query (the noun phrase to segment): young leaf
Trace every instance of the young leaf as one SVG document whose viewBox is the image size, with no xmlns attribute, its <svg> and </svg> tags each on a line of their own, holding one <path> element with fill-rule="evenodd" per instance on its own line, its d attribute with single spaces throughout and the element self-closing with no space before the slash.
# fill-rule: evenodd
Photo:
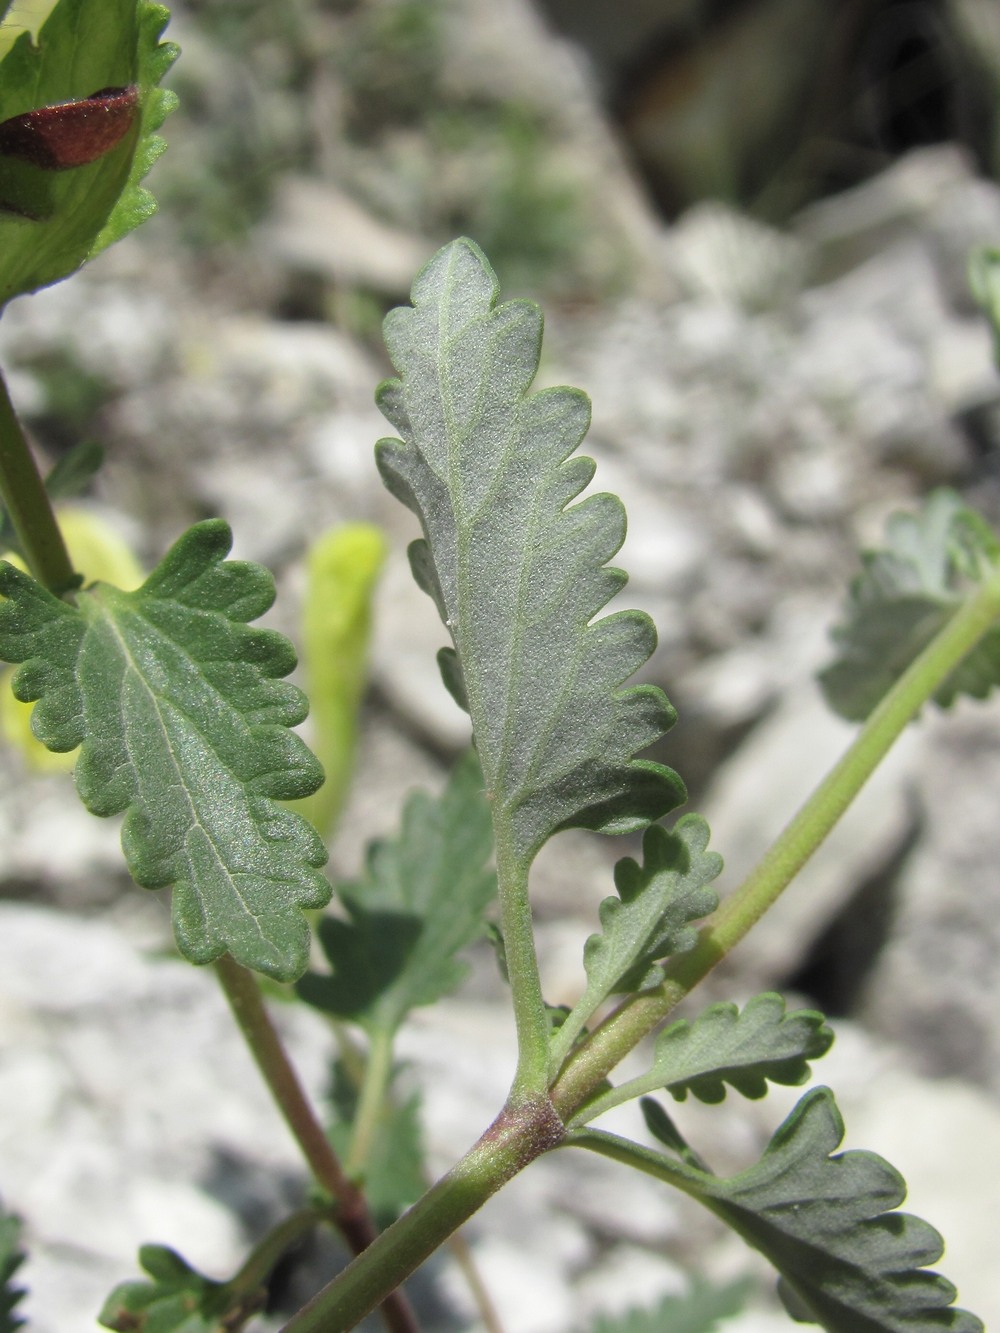
<svg viewBox="0 0 1000 1333">
<path fill-rule="evenodd" d="M 237 961 L 282 980 L 293 980 L 306 966 L 309 934 L 301 908 L 324 906 L 332 890 L 316 869 L 327 857 L 321 841 L 305 820 L 276 804 L 278 800 L 309 794 L 322 780 L 321 768 L 290 727 L 302 720 L 308 707 L 301 691 L 279 679 L 295 666 L 292 646 L 279 634 L 246 626 L 273 602 L 274 582 L 262 567 L 224 559 L 233 539 L 226 523 L 212 519 L 188 530 L 139 589 L 128 593 L 101 583 L 79 594 L 72 608 L 8 563 L 0 568 L 0 658 L 24 664 L 14 676 L 14 694 L 23 701 L 38 700 L 31 722 L 34 734 L 57 753 L 82 746 L 74 779 L 86 807 L 99 816 L 125 812 L 122 847 L 134 879 L 148 889 L 173 885 L 173 922 L 180 950 L 193 962 L 205 963 L 228 951 Z"/>
<path fill-rule="evenodd" d="M 410 546 L 416 581 L 433 597 L 455 645 L 439 656 L 446 685 L 468 711 L 504 852 L 523 870 L 552 832 L 574 825 L 618 833 L 643 827 L 683 800 L 683 785 L 671 769 L 633 757 L 660 738 L 676 717 L 661 691 L 650 685 L 622 688 L 653 652 L 656 634 L 647 616 L 630 611 L 593 619 L 626 582 L 623 572 L 605 566 L 625 539 L 625 513 L 616 496 L 596 495 L 570 506 L 594 475 L 593 461 L 573 454 L 589 425 L 589 402 L 580 391 L 561 387 L 527 394 L 539 362 L 542 321 L 538 307 L 522 300 L 497 305 L 497 279 L 474 243 L 462 239 L 444 248 L 421 270 L 412 287 L 413 306 L 392 311 L 384 322 L 387 347 L 400 378 L 380 386 L 378 405 L 403 438 L 380 440 L 376 454 L 385 485 L 419 517 L 425 538 Z"/>
<path fill-rule="evenodd" d="M 731 1178 L 722 1178 L 613 1135 L 591 1130 L 573 1133 L 568 1140 L 641 1169 L 674 1185 L 701 1201 L 769 1259 L 781 1276 L 779 1291 L 794 1318 L 819 1324 L 830 1333 L 984 1333 L 983 1322 L 967 1311 L 952 1307 L 957 1292 L 944 1277 L 926 1269 L 943 1254 L 943 1240 L 933 1228 L 916 1217 L 895 1211 L 906 1196 L 905 1182 L 883 1158 L 862 1150 L 832 1155 L 843 1139 L 844 1125 L 829 1088 L 807 1092 L 776 1132 L 758 1164 Z"/>
<path fill-rule="evenodd" d="M 716 892 L 707 886 L 722 872 L 722 858 L 708 850 L 709 826 L 697 814 L 680 818 L 672 831 L 655 824 L 646 830 L 643 841 L 643 865 L 625 857 L 615 866 L 615 883 L 619 896 L 602 901 L 599 911 L 602 933 L 588 938 L 583 952 L 588 984 L 553 1047 L 553 1061 L 561 1061 L 593 1013 L 612 994 L 632 992 L 655 986 L 664 978 L 660 963 L 672 954 L 691 948 L 697 935 L 690 923 L 713 912 L 719 901 Z"/>
<path fill-rule="evenodd" d="M 723 1101 L 728 1084 L 750 1100 L 766 1096 L 768 1081 L 788 1087 L 804 1083 L 811 1073 L 808 1061 L 819 1058 L 829 1050 L 834 1036 L 819 1012 L 803 1009 L 787 1013 L 782 996 L 766 992 L 751 999 L 741 1013 L 734 1003 L 715 1003 L 691 1023 L 683 1019 L 670 1025 L 657 1038 L 651 1078 L 682 1102 L 690 1091 L 697 1099 L 709 1104 Z"/>
<path fill-rule="evenodd" d="M 750 1000 L 741 1013 L 734 1003 L 713 1004 L 693 1022 L 678 1020 L 658 1035 L 651 1071 L 621 1084 L 588 1102 L 577 1118 L 577 1124 L 589 1121 L 616 1105 L 664 1087 L 680 1102 L 690 1093 L 705 1103 L 718 1103 L 726 1097 L 726 1083 L 751 1100 L 766 1096 L 768 1082 L 792 1087 L 805 1082 L 811 1073 L 808 1061 L 825 1055 L 835 1036 L 818 1012 L 804 1009 L 786 1013 L 784 1000 L 778 994 L 764 993 Z"/>
<path fill-rule="evenodd" d="M 333 975 L 306 974 L 296 988 L 306 1002 L 337 1016 L 357 1022 L 369 1032 L 393 1033 L 412 1008 L 433 1002 L 455 988 L 468 970 L 454 955 L 484 931 L 483 912 L 495 895 L 495 877 L 486 867 L 493 847 L 489 811 L 483 796 L 481 770 L 472 751 L 455 768 L 442 795 L 437 800 L 420 791 L 411 796 L 404 809 L 399 838 L 371 845 L 364 879 L 337 887 L 349 919 L 323 918 L 317 931 Z"/>
<path fill-rule="evenodd" d="M 20 1248 L 21 1224 L 20 1218 L 6 1212 L 0 1203 L 0 1333 L 15 1333 L 26 1322 L 18 1316 L 15 1309 L 25 1294 L 24 1290 L 14 1284 L 14 1276 L 26 1257 Z"/>
<path fill-rule="evenodd" d="M 325 785 L 296 807 L 327 838 L 331 832 L 346 796 L 353 767 L 358 715 L 366 681 L 373 592 L 385 557 L 386 543 L 381 531 L 369 524 L 358 523 L 341 526 L 322 536 L 309 550 L 307 561 L 308 582 L 303 612 L 302 662 L 307 692 L 311 702 L 313 747 L 326 773 Z"/>
<path fill-rule="evenodd" d="M 652 1311 L 635 1310 L 616 1318 L 600 1317 L 593 1327 L 592 1333 L 665 1333 L 714 1333 L 720 1322 L 741 1312 L 750 1292 L 750 1283 L 744 1280 L 729 1283 L 724 1286 L 713 1286 L 699 1280 L 695 1282 L 689 1292 L 681 1296 L 668 1296 Z"/>
<path fill-rule="evenodd" d="M 150 0 L 58 0 L 33 43 L 29 32 L 21 33 L 0 62 L 0 308 L 16 294 L 32 291 L 63 278 L 102 249 L 137 226 L 155 210 L 154 200 L 139 184 L 164 146 L 154 133 L 177 100 L 157 86 L 178 53 L 175 46 L 158 40 L 169 14 Z"/>
<path fill-rule="evenodd" d="M 214 1281 L 200 1274 L 172 1249 L 157 1245 L 144 1245 L 139 1252 L 139 1264 L 154 1281 L 131 1281 L 120 1284 L 109 1296 L 97 1317 L 100 1324 L 119 1333 L 237 1333 L 251 1317 L 263 1307 L 267 1291 L 231 1293 L 227 1284 Z"/>
<path fill-rule="evenodd" d="M 850 720 L 863 720 L 902 673 L 961 606 L 971 587 L 994 572 L 1000 559 L 1000 545 L 985 523 L 951 492 L 939 491 L 930 497 L 921 515 L 896 514 L 888 521 L 886 549 L 864 554 L 862 574 L 852 584 L 846 622 L 832 633 L 838 650 L 838 659 L 820 674 L 820 681 L 830 706 Z M 989 631 L 933 696 L 939 705 L 949 706 L 960 693 L 983 699 L 1000 679 L 1000 626 Z"/>
</svg>

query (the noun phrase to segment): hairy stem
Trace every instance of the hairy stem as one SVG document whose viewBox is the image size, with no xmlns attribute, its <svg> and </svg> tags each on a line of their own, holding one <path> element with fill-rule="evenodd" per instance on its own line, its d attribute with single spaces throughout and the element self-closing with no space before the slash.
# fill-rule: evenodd
<svg viewBox="0 0 1000 1333">
<path fill-rule="evenodd" d="M 562 1141 L 563 1127 L 545 1100 L 532 1107 L 511 1103 L 461 1161 L 305 1307 L 285 1327 L 282 1333 L 345 1333 L 356 1325 L 434 1252 L 498 1190 L 531 1161 Z"/>
<path fill-rule="evenodd" d="M 0 495 L 9 515 L 31 574 L 55 595 L 63 595 L 76 585 L 77 580 L 40 474 L 12 405 L 5 381 L 0 374 Z"/>
<path fill-rule="evenodd" d="M 942 683 L 1000 617 L 1000 571 L 980 586 L 891 688 L 867 720 L 844 756 L 802 807 L 744 882 L 702 926 L 696 947 L 668 961 L 665 980 L 657 989 L 636 995 L 619 1006 L 572 1055 L 552 1091 L 553 1105 L 564 1120 L 582 1124 L 589 1117 L 577 1114 L 620 1060 L 660 1023 L 705 975 L 730 952 L 778 897 L 833 828 L 896 739 Z"/>
<path fill-rule="evenodd" d="M 225 954 L 214 966 L 239 1027 L 267 1085 L 318 1184 L 337 1202 L 335 1222 L 353 1254 L 360 1255 L 378 1236 L 361 1192 L 345 1173 L 308 1100 L 282 1042 L 266 1010 L 255 976 Z M 381 1312 L 387 1327 L 395 1333 L 418 1333 L 418 1325 L 402 1293 L 394 1291 L 386 1294 Z"/>
<path fill-rule="evenodd" d="M 510 851 L 495 818 L 497 879 L 501 930 L 518 1040 L 518 1063 L 512 1090 L 512 1098 L 531 1102 L 546 1095 L 549 1081 L 549 1033 L 538 968 L 528 890 L 527 870 Z"/>
</svg>

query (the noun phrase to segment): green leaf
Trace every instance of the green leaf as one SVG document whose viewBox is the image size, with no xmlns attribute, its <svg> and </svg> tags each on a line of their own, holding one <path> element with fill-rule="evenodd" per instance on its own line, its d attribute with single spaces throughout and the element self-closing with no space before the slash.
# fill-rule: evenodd
<svg viewBox="0 0 1000 1333">
<path fill-rule="evenodd" d="M 751 999 L 740 1013 L 735 1003 L 714 1004 L 692 1022 L 679 1019 L 657 1037 L 652 1074 L 659 1087 L 666 1087 L 679 1102 L 690 1093 L 707 1104 L 724 1100 L 727 1083 L 750 1100 L 765 1097 L 768 1082 L 786 1086 L 802 1085 L 810 1075 L 809 1060 L 818 1059 L 830 1049 L 834 1036 L 820 1012 L 804 1009 L 787 1012 L 781 995 L 766 992 Z"/>
<path fill-rule="evenodd" d="M 227 1284 L 214 1281 L 200 1274 L 172 1249 L 157 1245 L 144 1245 L 139 1252 L 139 1264 L 154 1281 L 131 1281 L 120 1284 L 109 1296 L 97 1318 L 100 1324 L 119 1333 L 237 1333 L 249 1319 L 263 1307 L 267 1292 L 261 1289 L 249 1295 L 242 1291 L 236 1296 Z"/>
<path fill-rule="evenodd" d="M 332 831 L 348 790 L 353 768 L 358 716 L 366 683 L 373 594 L 385 556 L 386 542 L 380 531 L 370 524 L 356 523 L 341 526 L 324 535 L 310 548 L 307 560 L 307 586 L 303 614 L 302 662 L 306 691 L 310 699 L 313 746 L 327 776 L 321 789 L 295 807 L 327 838 Z"/>
<path fill-rule="evenodd" d="M 173 885 L 173 922 L 180 950 L 193 962 L 206 963 L 228 951 L 237 961 L 285 981 L 299 976 L 307 963 L 309 933 L 301 910 L 326 904 L 332 889 L 317 871 L 327 854 L 311 825 L 276 802 L 314 791 L 323 778 L 319 765 L 291 728 L 306 715 L 305 696 L 282 678 L 294 667 L 294 650 L 280 634 L 246 626 L 274 601 L 273 579 L 261 566 L 225 560 L 233 539 L 226 523 L 212 519 L 188 530 L 139 589 L 127 593 L 100 582 L 79 595 L 73 608 L 9 564 L 0 569 L 0 658 L 24 664 L 14 676 L 14 694 L 24 702 L 37 701 L 31 729 L 49 749 L 60 752 L 82 746 L 75 776 L 79 796 L 93 813 L 106 816 L 126 811 L 121 843 L 132 875 L 145 888 Z"/>
<path fill-rule="evenodd" d="M 324 918 L 318 928 L 319 939 L 333 972 L 330 976 L 310 972 L 298 982 L 297 992 L 308 1003 L 337 1016 L 357 1022 L 369 1032 L 395 1032 L 413 1007 L 432 1003 L 458 986 L 468 970 L 454 955 L 484 931 L 483 912 L 495 895 L 495 877 L 486 867 L 493 847 L 489 811 L 483 796 L 481 771 L 473 751 L 457 764 L 443 793 L 436 799 L 421 791 L 410 797 L 404 809 L 399 837 L 370 846 L 365 877 L 358 882 L 337 885 L 348 919 Z"/>
<path fill-rule="evenodd" d="M 599 909 L 602 934 L 589 936 L 583 952 L 588 984 L 553 1047 L 553 1061 L 560 1063 L 587 1022 L 609 996 L 656 987 L 663 980 L 662 962 L 670 955 L 691 948 L 698 936 L 691 923 L 715 911 L 719 896 L 708 886 L 722 870 L 722 857 L 707 850 L 710 828 L 700 816 L 689 815 L 678 820 L 672 832 L 661 825 L 650 825 L 643 837 L 643 865 L 624 857 L 615 867 L 615 884 L 619 897 L 604 899 Z"/>
<path fill-rule="evenodd" d="M 382 1231 L 426 1191 L 425 1158 L 420 1114 L 421 1100 L 419 1093 L 414 1093 L 400 1102 L 392 1098 L 391 1087 L 383 1101 L 367 1153 L 363 1179 L 359 1181 L 376 1225 Z M 342 1161 L 349 1159 L 358 1104 L 358 1089 L 348 1075 L 341 1060 L 334 1065 L 331 1099 L 337 1116 L 328 1131 L 329 1138 Z"/>
<path fill-rule="evenodd" d="M 169 12 L 150 0 L 59 0 L 39 32 L 37 46 L 26 31 L 15 41 L 0 63 L 0 123 L 46 107 L 87 99 L 100 90 L 136 88 L 139 107 L 126 134 L 110 150 L 81 165 L 58 169 L 6 154 L 0 156 L 0 308 L 12 297 L 58 281 L 155 212 L 155 201 L 139 183 L 165 145 L 154 133 L 177 100 L 157 86 L 177 55 L 177 47 L 158 41 Z"/>
<path fill-rule="evenodd" d="M 944 1243 L 936 1230 L 916 1217 L 895 1211 L 906 1196 L 905 1184 L 897 1171 L 882 1158 L 865 1150 L 835 1154 L 845 1129 L 830 1089 L 818 1088 L 807 1093 L 777 1130 L 759 1162 L 737 1176 L 722 1178 L 614 1135 L 592 1130 L 577 1131 L 567 1140 L 630 1165 L 674 1185 L 702 1202 L 769 1259 L 781 1276 L 779 1291 L 795 1318 L 819 1324 L 830 1333 L 985 1333 L 981 1319 L 952 1305 L 957 1293 L 951 1283 L 926 1267 L 941 1258 Z M 677 1151 L 672 1136 L 666 1146 Z"/>
<path fill-rule="evenodd" d="M 718 1103 L 725 1099 L 727 1083 L 750 1100 L 765 1097 L 769 1082 L 791 1087 L 804 1083 L 811 1073 L 808 1061 L 822 1057 L 831 1046 L 834 1035 L 819 1012 L 803 1009 L 787 1013 L 781 996 L 769 992 L 750 999 L 741 1013 L 734 1003 L 713 1004 L 693 1022 L 679 1020 L 658 1034 L 653 1063 L 650 1072 L 621 1084 L 587 1103 L 574 1123 L 587 1123 L 612 1107 L 665 1087 L 680 1102 L 690 1093 L 705 1103 Z"/>
<path fill-rule="evenodd" d="M 891 686 L 962 605 L 972 587 L 994 572 L 1000 558 L 1000 546 L 985 522 L 949 491 L 932 494 L 921 515 L 896 514 L 887 523 L 887 547 L 862 556 L 863 573 L 852 584 L 845 623 L 833 632 L 838 658 L 819 675 L 821 684 L 830 706 L 850 720 L 864 720 Z M 1000 680 L 1000 627 L 994 627 L 933 695 L 938 704 L 948 707 L 960 693 L 983 699 Z"/>
<path fill-rule="evenodd" d="M 14 1284 L 14 1275 L 23 1263 L 26 1257 L 20 1248 L 21 1230 L 21 1219 L 7 1212 L 0 1202 L 0 1333 L 16 1333 L 17 1329 L 23 1327 L 25 1321 L 16 1314 L 15 1308 L 25 1295 L 24 1290 Z"/>
<path fill-rule="evenodd" d="M 627 580 L 622 572 L 605 566 L 625 539 L 625 513 L 617 497 L 597 494 L 570 506 L 594 475 L 593 461 L 573 454 L 589 425 L 589 401 L 579 390 L 559 388 L 527 393 L 539 363 L 542 318 L 537 306 L 523 300 L 497 305 L 497 279 L 473 242 L 462 239 L 442 249 L 416 277 L 411 306 L 391 311 L 385 322 L 386 343 L 399 377 L 380 386 L 378 405 L 403 438 L 380 440 L 376 456 L 387 487 L 419 517 L 425 536 L 409 548 L 417 583 L 433 597 L 455 645 L 439 656 L 445 682 L 471 718 L 500 843 L 522 870 L 553 832 L 573 825 L 620 833 L 643 827 L 683 800 L 683 784 L 669 768 L 633 758 L 667 732 L 676 716 L 661 691 L 650 685 L 622 687 L 652 654 L 656 635 L 649 617 L 632 610 L 594 619 Z"/>
<path fill-rule="evenodd" d="M 592 1333 L 715 1333 L 720 1322 L 741 1312 L 752 1288 L 747 1280 L 741 1280 L 717 1287 L 696 1279 L 689 1292 L 681 1296 L 668 1296 L 654 1309 L 648 1311 L 636 1310 L 615 1318 L 601 1317 L 593 1327 Z"/>
</svg>

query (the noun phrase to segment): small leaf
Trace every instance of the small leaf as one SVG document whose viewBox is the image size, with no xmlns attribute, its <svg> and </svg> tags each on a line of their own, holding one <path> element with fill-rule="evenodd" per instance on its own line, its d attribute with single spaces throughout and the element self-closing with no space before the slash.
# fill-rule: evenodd
<svg viewBox="0 0 1000 1333">
<path fill-rule="evenodd" d="M 768 1081 L 789 1087 L 804 1083 L 811 1073 L 808 1061 L 819 1058 L 829 1050 L 834 1036 L 819 1012 L 805 1009 L 787 1012 L 783 998 L 767 992 L 751 999 L 740 1013 L 735 1003 L 714 1004 L 692 1022 L 680 1019 L 657 1036 L 652 1076 L 680 1102 L 690 1093 L 703 1102 L 714 1103 L 724 1100 L 727 1083 L 750 1100 L 766 1096 Z"/>
<path fill-rule="evenodd" d="M 109 1296 L 97 1317 L 100 1324 L 119 1333 L 237 1333 L 251 1317 L 262 1309 L 266 1298 L 266 1291 L 232 1294 L 227 1284 L 208 1279 L 189 1266 L 183 1258 L 170 1248 L 157 1245 L 145 1245 L 139 1251 L 139 1264 L 154 1281 L 131 1281 L 120 1284 Z"/>
<path fill-rule="evenodd" d="M 698 935 L 690 923 L 712 913 L 718 904 L 717 894 L 708 886 L 722 870 L 722 858 L 707 849 L 710 829 L 701 816 L 689 815 L 678 820 L 672 831 L 655 824 L 646 829 L 643 840 L 643 865 L 625 857 L 615 866 L 615 884 L 620 897 L 604 899 L 599 908 L 602 934 L 589 936 L 583 952 L 588 983 L 560 1038 L 553 1045 L 553 1061 L 559 1064 L 568 1052 L 569 1045 L 610 995 L 642 990 L 658 985 L 663 979 L 662 961 L 672 954 L 691 948 Z"/>
<path fill-rule="evenodd" d="M 573 454 L 589 425 L 589 402 L 581 392 L 566 387 L 527 393 L 539 363 L 542 318 L 537 306 L 520 300 L 497 305 L 497 280 L 478 247 L 464 239 L 443 248 L 416 277 L 411 306 L 391 311 L 385 322 L 386 343 L 400 378 L 381 385 L 377 403 L 403 438 L 380 440 L 376 456 L 387 487 L 419 517 L 425 537 L 410 548 L 416 582 L 432 596 L 455 644 L 441 658 L 444 681 L 469 713 L 503 851 L 523 870 L 552 832 L 572 826 L 620 833 L 644 827 L 684 799 L 683 785 L 672 769 L 633 758 L 668 731 L 676 716 L 661 691 L 650 684 L 623 688 L 656 646 L 649 617 L 632 610 L 594 619 L 627 579 L 607 564 L 625 539 L 625 513 L 616 496 L 596 495 L 571 505 L 594 475 L 593 461 Z"/>
<path fill-rule="evenodd" d="M 483 912 L 495 896 L 495 876 L 485 868 L 493 848 L 489 812 L 482 790 L 482 775 L 473 751 L 455 766 L 444 793 L 436 800 L 425 793 L 415 793 L 405 805 L 399 838 L 374 844 L 369 850 L 366 876 L 361 881 L 337 886 L 349 919 L 324 918 L 318 928 L 319 939 L 332 969 L 330 976 L 309 972 L 296 986 L 301 999 L 327 1012 L 357 1022 L 369 1032 L 393 1033 L 412 1008 L 432 1003 L 455 988 L 468 970 L 454 955 L 484 932 Z"/>
<path fill-rule="evenodd" d="M 14 1276 L 26 1258 L 20 1248 L 21 1222 L 17 1216 L 7 1213 L 0 1203 L 0 1333 L 14 1333 L 26 1323 L 17 1315 L 15 1308 L 25 1295 L 25 1291 L 14 1283 Z"/>
<path fill-rule="evenodd" d="M 703 1202 L 768 1258 L 783 1277 L 779 1289 L 798 1318 L 820 1324 L 830 1333 L 983 1333 L 983 1322 L 965 1310 L 951 1308 L 956 1294 L 953 1284 L 925 1267 L 941 1258 L 944 1244 L 936 1230 L 916 1217 L 895 1211 L 905 1198 L 905 1184 L 897 1171 L 879 1156 L 862 1150 L 832 1155 L 843 1139 L 844 1125 L 829 1088 L 818 1088 L 806 1093 L 774 1135 L 760 1162 L 728 1180 L 669 1161 L 663 1176 Z M 633 1164 L 642 1166 L 642 1149 Z M 625 1151 L 613 1154 L 626 1161 Z"/>
<path fill-rule="evenodd" d="M 31 724 L 36 737 L 56 753 L 82 746 L 75 773 L 78 793 L 89 810 L 101 816 L 126 811 L 121 843 L 132 875 L 145 888 L 173 885 L 173 920 L 179 948 L 192 962 L 207 963 L 227 951 L 239 962 L 285 981 L 300 975 L 307 961 L 309 935 L 301 908 L 323 906 L 332 890 L 316 869 L 325 861 L 325 847 L 308 823 L 276 803 L 315 790 L 323 774 L 301 739 L 288 729 L 305 716 L 306 699 L 294 686 L 279 680 L 295 666 L 291 645 L 279 634 L 245 625 L 268 609 L 275 595 L 272 577 L 260 566 L 224 560 L 232 541 L 227 524 L 215 519 L 190 528 L 138 590 L 128 593 L 101 583 L 78 595 L 78 607 L 70 607 L 10 564 L 0 564 L 0 621 L 0 658 L 23 664 L 14 677 L 14 694 L 23 701 L 38 700 Z"/>
<path fill-rule="evenodd" d="M 311 702 L 312 742 L 326 775 L 323 787 L 295 807 L 326 837 L 331 833 L 346 797 L 352 773 L 359 711 L 366 682 L 373 593 L 385 558 L 386 542 L 380 531 L 370 524 L 342 525 L 321 537 L 307 552 L 307 588 L 303 612 L 302 664 L 306 690 Z"/>
<path fill-rule="evenodd" d="M 750 1282 L 743 1280 L 716 1287 L 697 1279 L 685 1296 L 667 1296 L 654 1310 L 633 1310 L 620 1317 L 600 1317 L 593 1327 L 592 1333 L 712 1333 L 719 1328 L 720 1322 L 741 1312 L 750 1293 Z"/>
<path fill-rule="evenodd" d="M 425 1159 L 420 1114 L 421 1097 L 415 1092 L 402 1101 L 394 1100 L 390 1092 L 383 1101 L 380 1115 L 366 1155 L 364 1176 L 360 1183 L 370 1210 L 379 1230 L 385 1229 L 426 1190 Z M 334 1066 L 331 1100 L 337 1115 L 327 1134 L 341 1159 L 346 1161 L 350 1154 L 353 1127 L 358 1104 L 358 1092 L 340 1060 Z"/>
<path fill-rule="evenodd" d="M 16 294 L 32 291 L 63 278 L 111 242 L 130 231 L 156 209 L 151 196 L 138 184 L 164 146 L 154 133 L 177 100 L 157 86 L 178 53 L 174 45 L 158 42 L 168 11 L 148 0 L 58 0 L 33 42 L 30 32 L 22 32 L 0 61 L 0 308 Z"/>
<path fill-rule="evenodd" d="M 992 572 L 1000 559 L 998 541 L 979 516 L 967 508 L 952 492 L 940 491 L 930 497 L 921 515 L 896 514 L 888 521 L 886 549 L 864 554 L 862 574 L 852 584 L 845 623 L 833 632 L 839 658 L 819 675 L 829 705 L 849 720 L 864 720 L 901 674 L 959 609 L 972 586 Z M 934 694 L 935 702 L 948 707 L 960 693 L 983 699 L 1000 680 L 1000 627 L 993 627 Z"/>
<path fill-rule="evenodd" d="M 697 939 L 697 931 L 689 924 L 713 912 L 718 904 L 717 892 L 707 887 L 722 871 L 722 857 L 708 850 L 709 831 L 707 823 L 695 814 L 681 818 L 671 832 L 659 824 L 649 827 L 643 838 L 643 865 L 624 857 L 615 867 L 614 878 L 619 897 L 604 899 L 599 910 L 602 934 L 589 937 L 583 954 L 589 982 L 604 1001 L 609 995 L 645 989 L 660 983 L 664 970 L 657 964 L 672 954 L 690 949 Z"/>
</svg>

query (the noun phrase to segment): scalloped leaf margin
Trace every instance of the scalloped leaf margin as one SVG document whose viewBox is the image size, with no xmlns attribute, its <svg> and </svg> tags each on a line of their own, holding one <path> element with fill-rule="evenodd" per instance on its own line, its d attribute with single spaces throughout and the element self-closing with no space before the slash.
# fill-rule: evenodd
<svg viewBox="0 0 1000 1333">
<path fill-rule="evenodd" d="M 325 906 L 333 890 L 319 871 L 327 851 L 312 825 L 277 802 L 310 794 L 322 782 L 322 768 L 292 728 L 308 711 L 304 694 L 282 678 L 295 666 L 294 649 L 282 635 L 245 624 L 271 607 L 274 581 L 261 566 L 226 559 L 233 537 L 223 520 L 208 520 L 183 535 L 140 588 L 130 593 L 99 583 L 77 595 L 78 606 L 69 606 L 9 563 L 0 565 L 0 653 L 4 661 L 21 664 L 12 681 L 16 698 L 36 703 L 31 728 L 46 747 L 60 753 L 81 746 L 75 777 L 79 797 L 91 812 L 105 817 L 126 811 L 121 841 L 130 872 L 143 888 L 173 887 L 172 914 L 180 951 L 194 963 L 207 963 L 227 951 L 240 963 L 287 982 L 301 975 L 308 961 L 309 933 L 302 909 Z"/>
</svg>

